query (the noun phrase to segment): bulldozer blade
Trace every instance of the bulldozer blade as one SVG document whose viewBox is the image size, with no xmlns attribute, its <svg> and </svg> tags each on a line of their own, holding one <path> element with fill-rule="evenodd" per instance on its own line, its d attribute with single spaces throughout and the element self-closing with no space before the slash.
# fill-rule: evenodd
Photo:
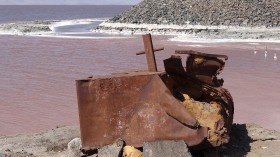
<svg viewBox="0 0 280 157">
<path fill-rule="evenodd" d="M 79 114 L 82 146 L 82 151 L 85 152 L 93 150 L 112 143 L 121 138 L 128 145 L 136 147 L 141 147 L 146 142 L 160 140 L 184 140 L 188 146 L 196 146 L 206 139 L 208 135 L 208 128 L 199 126 L 197 119 L 190 114 L 171 93 L 169 87 L 169 82 L 167 74 L 163 72 L 132 72 L 124 74 L 118 74 L 95 78 L 89 78 L 76 81 Z"/>
</svg>

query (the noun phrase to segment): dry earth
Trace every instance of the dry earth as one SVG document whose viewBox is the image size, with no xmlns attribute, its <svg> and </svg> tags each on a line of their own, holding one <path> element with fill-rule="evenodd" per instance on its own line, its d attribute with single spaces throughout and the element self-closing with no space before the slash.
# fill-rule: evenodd
<svg viewBox="0 0 280 157">
<path fill-rule="evenodd" d="M 48 156 L 57 157 L 63 157 L 67 156 L 67 144 L 73 139 L 80 136 L 79 127 L 75 126 L 67 126 L 53 129 L 43 133 L 35 134 L 11 136 L 0 136 L 0 157 L 50 157 Z M 221 147 L 219 151 L 207 150 L 203 152 L 197 152 L 195 156 L 203 156 L 207 157 L 216 156 L 219 154 L 223 157 L 280 157 L 280 133 L 276 131 L 270 130 L 265 129 L 254 124 L 234 124 L 231 137 L 231 142 L 228 144 Z"/>
<path fill-rule="evenodd" d="M 73 139 L 77 137 L 80 137 L 79 127 L 75 126 L 69 127 L 71 126 L 66 126 L 68 127 L 62 127 L 53 129 L 46 132 L 37 134 L 21 135 L 14 136 L 12 137 L 8 136 L 4 136 L 0 137 L 0 157 L 59 157 L 63 155 L 67 154 L 67 144 Z"/>
</svg>

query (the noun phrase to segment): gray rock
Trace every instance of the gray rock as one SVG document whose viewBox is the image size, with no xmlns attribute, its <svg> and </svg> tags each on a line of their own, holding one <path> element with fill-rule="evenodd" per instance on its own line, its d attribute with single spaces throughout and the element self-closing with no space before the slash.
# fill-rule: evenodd
<svg viewBox="0 0 280 157">
<path fill-rule="evenodd" d="M 248 21 L 245 25 L 252 26 L 268 26 L 273 27 L 280 26 L 279 24 L 273 24 L 272 19 L 277 19 L 280 15 L 280 0 L 271 0 L 267 1 L 263 0 L 241 0 L 182 0 L 178 0 L 174 1 L 170 0 L 143 0 L 142 2 L 121 14 L 111 19 L 110 22 L 131 23 L 137 23 L 158 24 L 168 22 L 171 24 L 184 25 L 187 20 L 192 24 L 217 25 L 223 24 L 232 26 L 241 25 L 243 21 Z M 230 19 L 230 22 L 226 21 Z M 263 22 L 267 20 L 269 22 Z M 253 21 L 251 24 L 249 21 Z"/>
<path fill-rule="evenodd" d="M 98 157 L 117 157 L 123 152 L 121 152 L 124 145 L 124 142 L 120 140 L 117 140 L 116 142 L 110 145 L 105 146 L 99 149 L 98 150 Z"/>
<path fill-rule="evenodd" d="M 143 157 L 192 157 L 192 156 L 189 152 L 187 147 L 184 141 L 158 141 L 154 142 L 148 142 L 144 143 L 143 152 Z"/>
<path fill-rule="evenodd" d="M 68 143 L 68 157 L 80 157 L 81 155 L 81 150 L 80 152 L 81 144 L 81 140 L 80 138 L 76 138 L 74 139 Z"/>
</svg>

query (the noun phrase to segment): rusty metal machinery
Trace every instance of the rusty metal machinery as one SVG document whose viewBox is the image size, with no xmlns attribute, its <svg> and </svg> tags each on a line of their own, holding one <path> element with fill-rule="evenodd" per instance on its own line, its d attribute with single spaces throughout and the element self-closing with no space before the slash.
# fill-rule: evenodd
<svg viewBox="0 0 280 157">
<path fill-rule="evenodd" d="M 227 90 L 222 87 L 223 79 L 217 79 L 217 75 L 220 73 L 224 66 L 224 62 L 216 56 L 214 56 L 202 53 L 199 54 L 195 53 L 190 53 L 186 63 L 187 65 L 185 69 L 182 65 L 181 58 L 178 56 L 172 56 L 171 58 L 164 60 L 165 69 L 169 80 L 167 85 L 169 89 L 173 94 L 182 104 L 188 112 L 196 118 L 201 126 L 208 128 L 207 142 L 212 146 L 216 147 L 221 145 L 224 143 L 228 143 L 231 126 L 233 122 L 234 106 L 233 100 L 230 94 Z M 204 72 L 203 69 L 208 69 Z"/>
<path fill-rule="evenodd" d="M 157 71 L 154 55 L 154 51 L 150 35 L 144 35 L 145 53 L 147 57 L 148 67 L 149 71 L 133 72 L 112 75 L 96 78 L 89 78 L 76 81 L 82 146 L 82 150 L 85 154 L 90 151 L 112 143 L 119 139 L 124 140 L 127 145 L 138 147 L 143 146 L 144 142 L 160 140 L 184 140 L 188 146 L 197 149 L 208 147 L 216 147 L 228 142 L 233 118 L 233 100 L 228 91 L 222 87 L 223 79 L 217 79 L 217 76 L 224 66 L 224 62 L 221 58 L 227 59 L 227 56 L 221 55 L 206 54 L 193 51 L 176 51 L 176 53 L 185 54 L 189 55 L 186 68 L 183 67 L 180 56 L 172 56 L 171 58 L 164 60 L 165 71 L 161 72 Z"/>
</svg>

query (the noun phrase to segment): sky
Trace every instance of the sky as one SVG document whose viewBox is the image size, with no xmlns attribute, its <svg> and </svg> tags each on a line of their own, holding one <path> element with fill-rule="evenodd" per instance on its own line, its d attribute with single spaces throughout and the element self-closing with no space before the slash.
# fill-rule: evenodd
<svg viewBox="0 0 280 157">
<path fill-rule="evenodd" d="M 143 0 L 0 0 L 0 5 L 83 5 L 87 4 L 96 5 L 133 5 L 138 3 L 142 1 Z"/>
</svg>

